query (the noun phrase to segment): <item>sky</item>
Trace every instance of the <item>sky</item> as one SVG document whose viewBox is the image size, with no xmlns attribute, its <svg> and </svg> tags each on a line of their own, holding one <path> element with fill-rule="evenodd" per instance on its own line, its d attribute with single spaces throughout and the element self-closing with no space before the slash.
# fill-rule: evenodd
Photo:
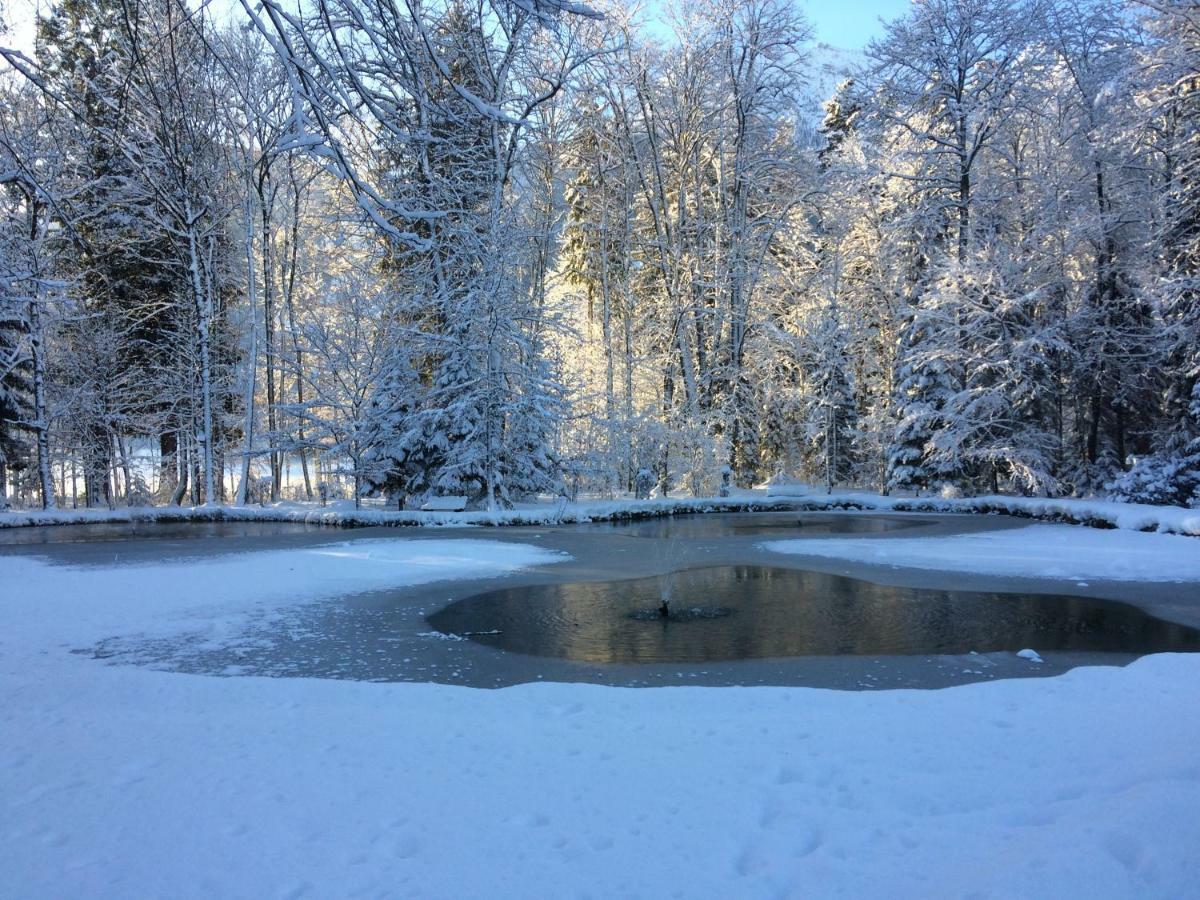
<svg viewBox="0 0 1200 900">
<path fill-rule="evenodd" d="M 863 49 L 870 39 L 880 36 L 882 32 L 881 18 L 888 20 L 897 18 L 911 6 L 911 0 L 803 0 L 802 7 L 814 30 L 817 41 L 848 49 Z"/>
<path fill-rule="evenodd" d="M 909 6 L 912 0 L 798 0 L 814 29 L 814 36 L 817 41 L 848 49 L 861 49 L 872 39 L 881 33 L 880 17 L 891 19 L 901 15 Z M 1 40 L 9 46 L 16 46 L 27 51 L 32 43 L 32 25 L 38 5 L 45 11 L 53 4 L 50 0 L 0 0 L 0 9 L 3 9 L 13 32 Z M 236 6 L 236 0 L 214 0 L 216 7 Z"/>
</svg>

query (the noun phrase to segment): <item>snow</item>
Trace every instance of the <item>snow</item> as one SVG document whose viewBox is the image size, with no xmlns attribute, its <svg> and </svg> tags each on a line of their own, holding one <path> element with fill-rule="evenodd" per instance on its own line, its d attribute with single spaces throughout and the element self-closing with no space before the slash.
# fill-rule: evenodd
<svg viewBox="0 0 1200 900">
<path fill-rule="evenodd" d="M 894 497 L 862 492 L 851 492 L 816 496 L 810 493 L 804 495 L 803 506 L 810 509 L 855 508 L 868 510 L 926 512 L 1004 514 L 1056 522 L 1135 531 L 1152 531 L 1185 535 L 1200 536 L 1200 510 L 1181 507 L 1126 503 L 1113 501 L 1065 498 L 1057 499 L 989 495 L 964 498 L 919 498 L 899 496 Z"/>
<path fill-rule="evenodd" d="M 451 527 L 566 524 L 695 513 L 782 510 L 793 508 L 791 502 L 772 499 L 759 492 L 746 491 L 741 496 L 631 500 L 625 499 L 573 502 L 523 503 L 502 511 L 401 510 L 367 506 L 356 510 L 349 500 L 322 506 L 313 503 L 287 502 L 263 506 L 137 507 L 110 509 L 0 511 L 0 527 L 138 522 L 221 521 L 281 521 L 333 527 L 371 526 L 375 525 Z"/>
<path fill-rule="evenodd" d="M 799 539 L 762 542 L 761 547 L 779 553 L 841 559 L 864 563 L 911 568 L 998 575 L 1051 577 L 1078 581 L 1093 578 L 1140 581 L 1200 581 L 1200 548 L 1193 537 L 1039 524 L 1013 529 L 925 538 L 889 537 L 885 540 L 843 539 Z"/>
<path fill-rule="evenodd" d="M 1180 507 L 1127 503 L 1092 499 L 1054 499 L 1011 497 L 993 495 L 945 502 L 944 508 L 957 512 L 999 512 L 1040 519 L 1136 531 L 1153 531 L 1186 535 L 1200 536 L 1200 510 Z M 912 500 L 895 504 L 895 508 L 915 510 L 924 508 L 925 504 Z M 929 505 L 936 509 L 940 505 L 936 502 Z"/>
<path fill-rule="evenodd" d="M 204 630 L 213 642 L 235 635 L 249 615 L 284 615 L 289 608 L 337 595 L 426 583 L 447 578 L 482 577 L 512 573 L 532 565 L 549 564 L 565 559 L 562 554 L 523 544 L 480 540 L 412 540 L 381 539 L 334 543 L 303 549 L 266 551 L 151 565 L 74 568 L 53 566 L 33 558 L 16 556 L 2 558 L 7 584 L 26 586 L 28 593 L 38 597 L 35 614 L 0 638 L 0 649 L 23 640 L 17 631 L 40 628 L 39 637 L 88 645 L 135 621 L 138 634 Z M 2 614 L 20 613 L 23 598 L 11 589 L 4 589 Z"/>
<path fill-rule="evenodd" d="M 264 506 L 144 507 L 103 509 L 0 511 L 0 527 L 93 523 L 205 521 L 283 521 L 335 527 L 380 525 L 445 527 L 566 524 L 700 513 L 801 509 L 806 510 L 849 509 L 908 512 L 1003 514 L 1094 527 L 1200 536 L 1200 510 L 1089 499 L 1049 499 L 997 496 L 949 499 L 888 496 L 867 492 L 814 493 L 813 487 L 784 480 L 774 480 L 762 489 L 737 491 L 731 497 L 671 497 L 642 500 L 627 499 L 536 502 L 518 504 L 508 510 L 430 511 L 398 510 L 369 506 L 356 510 L 350 501 L 338 501 L 323 507 L 315 503 L 285 502 Z"/>
<path fill-rule="evenodd" d="M 1044 661 L 1040 655 L 1034 650 L 1030 648 L 1026 648 L 1017 652 L 1017 656 L 1035 663 L 1043 663 Z"/>
<path fill-rule="evenodd" d="M 786 482 L 774 482 L 767 486 L 767 496 L 778 501 L 792 499 L 806 509 L 856 509 L 886 511 L 1001 514 L 1094 527 L 1200 536 L 1200 510 L 1174 506 L 1130 503 L 1090 498 L 1040 498 L 994 495 L 960 498 L 889 496 L 866 492 L 815 493 L 811 486 Z"/>
<path fill-rule="evenodd" d="M 1126 668 L 1080 668 L 1060 677 L 974 684 L 938 691 L 841 692 L 794 688 L 615 688 L 543 683 L 489 692 L 444 685 L 185 675 L 110 665 L 70 651 L 114 635 L 209 628 L 215 641 L 231 645 L 250 609 L 280 615 L 332 593 L 504 572 L 561 559 L 532 546 L 492 541 L 394 539 L 136 566 L 68 568 L 21 556 L 3 556 L 0 589 L 0 896 L 340 897 L 373 896 L 961 896 L 1181 897 L 1193 893 L 1195 848 L 1199 845 L 1200 654 L 1149 656 Z"/>
</svg>

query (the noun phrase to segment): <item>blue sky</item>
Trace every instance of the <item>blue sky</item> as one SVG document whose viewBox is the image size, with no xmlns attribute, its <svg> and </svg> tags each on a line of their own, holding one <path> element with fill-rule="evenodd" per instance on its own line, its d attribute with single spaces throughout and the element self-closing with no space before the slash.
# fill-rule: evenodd
<svg viewBox="0 0 1200 900">
<path fill-rule="evenodd" d="M 881 36 L 883 32 L 881 19 L 889 21 L 904 15 L 914 0 L 792 0 L 803 12 L 813 29 L 815 41 L 850 50 L 862 50 L 871 39 Z M 640 0 L 642 19 L 648 33 L 660 40 L 670 43 L 673 39 L 670 26 L 665 23 L 662 13 L 665 0 Z"/>
<path fill-rule="evenodd" d="M 880 17 L 889 20 L 898 17 L 910 7 L 912 0 L 804 0 L 801 4 L 807 17 L 814 28 L 816 40 L 843 48 L 856 49 L 863 48 L 871 38 L 878 37 L 881 33 Z"/>
<path fill-rule="evenodd" d="M 870 39 L 881 34 L 880 17 L 891 19 L 900 15 L 910 6 L 911 0 L 797 0 L 815 30 L 815 40 L 849 49 L 862 49 Z M 7 42 L 26 49 L 31 43 L 34 14 L 39 5 L 44 9 L 51 5 L 51 0 L 10 0 L 5 4 L 13 34 L 8 35 Z M 237 0 L 211 0 L 220 11 L 237 5 Z M 647 6 L 653 6 L 654 0 L 650 0 Z"/>
</svg>

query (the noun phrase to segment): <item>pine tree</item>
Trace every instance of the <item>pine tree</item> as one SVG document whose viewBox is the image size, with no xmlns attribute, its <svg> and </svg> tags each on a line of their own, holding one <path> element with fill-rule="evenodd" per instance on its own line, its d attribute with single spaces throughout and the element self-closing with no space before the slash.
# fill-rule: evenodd
<svg viewBox="0 0 1200 900">
<path fill-rule="evenodd" d="M 53 213 L 61 204 L 61 154 L 49 107 L 40 94 L 25 85 L 0 94 L 7 115 L 0 124 L 0 408 L 0 456 L 0 468 L 24 468 L 23 437 L 36 447 L 36 480 L 43 509 L 56 506 L 50 456 L 51 403 L 49 382 L 51 321 L 54 317 L 59 261 L 55 253 Z"/>
<path fill-rule="evenodd" d="M 1055 327 L 1041 322 L 1037 292 L 1013 283 L 1018 273 L 1009 271 L 990 254 L 974 254 L 965 266 L 952 265 L 933 286 L 922 314 L 941 331 L 941 340 L 927 340 L 917 362 L 927 367 L 943 367 L 963 374 L 942 401 L 937 426 L 928 442 L 933 467 L 995 492 L 1003 479 L 1024 492 L 1041 492 L 1054 489 L 1054 439 L 1046 428 L 1052 389 L 1053 357 L 1063 346 Z"/>
<path fill-rule="evenodd" d="M 137 186 L 144 174 L 125 150 L 147 140 L 129 122 L 130 92 L 141 75 L 135 72 L 130 29 L 143 9 L 115 0 L 64 0 L 38 23 L 38 57 L 50 89 L 71 106 L 66 179 L 72 184 L 71 223 L 81 242 L 63 257 L 69 265 L 65 274 L 74 282 L 85 312 L 105 319 L 118 343 L 104 345 L 115 354 L 110 371 L 137 373 L 133 380 L 142 391 L 119 393 L 130 406 L 112 409 L 108 402 L 117 395 L 99 381 L 90 382 L 91 397 L 77 399 L 91 413 L 79 436 L 87 444 L 85 476 L 88 505 L 112 501 L 109 477 L 114 466 L 113 435 L 119 421 L 142 421 L 164 412 L 161 398 L 175 394 L 163 384 L 163 377 L 174 370 L 172 346 L 176 328 L 173 293 L 179 280 L 164 262 L 173 254 L 170 240 L 162 232 Z M 83 352 L 99 352 L 101 345 L 88 346 L 91 335 L 85 329 L 71 345 Z M 167 425 L 162 435 L 165 450 L 176 442 L 175 429 Z"/>
<path fill-rule="evenodd" d="M 26 304 L 22 303 L 14 282 L 21 273 L 10 271 L 9 264 L 19 257 L 13 251 L 13 226 L 23 226 L 23 222 L 13 222 L 7 213 L 0 218 L 0 510 L 8 507 L 8 473 L 20 471 L 29 465 L 30 449 L 25 424 L 32 420 L 32 361 L 28 352 L 28 324 Z M 8 203 L 0 203 L 0 209 L 7 211 Z"/>
<path fill-rule="evenodd" d="M 888 489 L 936 489 L 955 473 L 935 454 L 934 439 L 945 425 L 944 411 L 948 400 L 954 394 L 956 385 L 952 370 L 952 361 L 944 352 L 945 323 L 924 309 L 910 309 L 900 331 L 893 405 L 895 424 L 887 455 L 886 477 Z"/>
<path fill-rule="evenodd" d="M 1152 41 L 1144 65 L 1150 76 L 1144 96 L 1151 119 L 1150 133 L 1156 135 L 1164 165 L 1161 224 L 1157 237 L 1160 300 L 1163 322 L 1164 415 L 1157 450 L 1140 458 L 1130 472 L 1115 480 L 1110 487 L 1115 497 L 1129 501 L 1200 506 L 1200 23 L 1193 3 L 1155 3 L 1151 24 Z"/>
</svg>

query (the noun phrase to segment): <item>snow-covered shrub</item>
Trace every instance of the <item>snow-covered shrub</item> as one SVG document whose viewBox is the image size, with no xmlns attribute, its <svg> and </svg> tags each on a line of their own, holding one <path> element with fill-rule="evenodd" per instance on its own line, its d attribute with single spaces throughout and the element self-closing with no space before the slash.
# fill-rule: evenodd
<svg viewBox="0 0 1200 900">
<path fill-rule="evenodd" d="M 715 492 L 720 481 L 720 461 L 728 457 L 724 441 L 710 433 L 704 422 L 694 421 L 679 425 L 674 432 L 674 456 L 679 469 L 680 481 L 693 496 L 708 496 Z"/>
<path fill-rule="evenodd" d="M 134 507 L 143 507 L 152 505 L 152 492 L 143 474 L 135 471 L 131 475 L 130 483 L 127 489 L 127 505 Z"/>
<path fill-rule="evenodd" d="M 805 496 L 810 493 L 809 484 L 794 476 L 778 472 L 766 481 L 765 486 L 768 497 L 788 497 Z"/>
<path fill-rule="evenodd" d="M 1096 462 L 1090 463 L 1085 460 L 1079 460 L 1069 463 L 1060 477 L 1060 494 L 1068 496 L 1082 497 L 1104 495 L 1110 491 L 1109 485 L 1126 474 L 1120 461 L 1112 450 L 1104 447 L 1099 454 Z"/>
<path fill-rule="evenodd" d="M 1200 456 L 1195 457 L 1182 455 L 1172 456 L 1153 455 L 1139 459 L 1131 470 L 1107 484 L 1110 498 L 1124 502 L 1165 505 L 1200 507 Z"/>
<path fill-rule="evenodd" d="M 635 479 L 635 498 L 641 500 L 649 499 L 655 486 L 655 475 L 649 468 L 642 468 L 638 470 Z"/>
</svg>

